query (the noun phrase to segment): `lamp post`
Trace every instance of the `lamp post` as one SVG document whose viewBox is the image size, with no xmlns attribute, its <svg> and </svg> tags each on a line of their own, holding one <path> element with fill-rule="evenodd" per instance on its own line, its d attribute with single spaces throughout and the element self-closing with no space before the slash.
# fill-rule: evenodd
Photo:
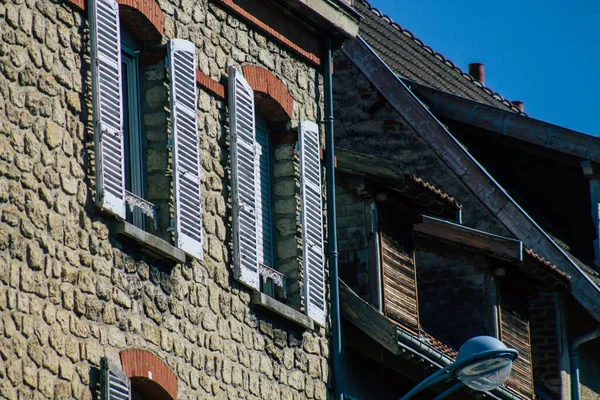
<svg viewBox="0 0 600 400">
<path fill-rule="evenodd" d="M 508 348 L 498 339 L 487 336 L 479 336 L 470 339 L 462 345 L 454 362 L 426 378 L 399 400 L 405 400 L 430 386 L 453 377 L 459 378 L 460 382 L 439 395 L 434 400 L 442 399 L 465 385 L 477 391 L 487 391 L 497 388 L 505 381 L 509 374 L 512 366 L 512 362 L 518 357 L 518 350 Z"/>
</svg>

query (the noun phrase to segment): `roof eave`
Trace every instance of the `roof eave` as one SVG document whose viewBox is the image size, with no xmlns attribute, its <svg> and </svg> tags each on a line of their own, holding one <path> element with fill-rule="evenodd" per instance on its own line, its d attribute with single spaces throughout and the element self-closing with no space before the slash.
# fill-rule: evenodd
<svg viewBox="0 0 600 400">
<path fill-rule="evenodd" d="M 281 2 L 300 13 L 303 17 L 311 19 L 315 25 L 319 25 L 326 28 L 326 30 L 336 35 L 347 39 L 356 37 L 358 34 L 360 19 L 360 15 L 352 8 L 341 1 L 325 0 L 281 0 Z"/>
<path fill-rule="evenodd" d="M 584 160 L 600 163 L 600 142 L 599 138 L 535 119 L 528 116 L 477 102 L 473 100 L 458 96 L 410 81 L 403 80 L 417 97 L 431 108 L 434 113 L 439 117 L 456 121 L 545 148 Z"/>
</svg>

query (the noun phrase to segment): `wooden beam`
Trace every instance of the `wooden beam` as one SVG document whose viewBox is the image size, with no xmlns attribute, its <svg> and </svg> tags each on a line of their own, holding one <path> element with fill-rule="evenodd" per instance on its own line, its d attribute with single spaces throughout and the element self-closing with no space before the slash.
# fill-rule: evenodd
<svg viewBox="0 0 600 400">
<path fill-rule="evenodd" d="M 596 320 L 600 322 L 600 304 L 597 300 L 600 292 L 600 288 L 592 280 L 525 212 L 506 192 L 479 164 L 467 151 L 439 122 L 388 66 L 378 57 L 362 38 L 358 37 L 343 44 L 342 51 L 349 59 L 387 100 L 390 104 L 420 136 L 462 182 L 506 227 L 514 235 L 530 248 L 534 248 L 545 258 L 572 277 L 571 294 Z M 590 141 L 585 159 L 593 160 L 596 146 L 595 141 Z"/>
<path fill-rule="evenodd" d="M 383 315 L 362 299 L 349 288 L 344 283 L 340 281 L 340 306 L 342 316 L 393 354 L 397 355 L 400 354 L 399 347 L 397 340 L 396 326 Z"/>
<path fill-rule="evenodd" d="M 521 241 L 496 235 L 433 217 L 423 216 L 423 222 L 414 225 L 414 232 L 419 235 L 441 239 L 451 243 L 462 245 L 472 248 L 485 253 L 491 256 L 511 261 L 523 261 L 523 244 Z"/>
<path fill-rule="evenodd" d="M 596 137 L 538 120 L 506 110 L 487 105 L 468 99 L 410 82 L 411 91 L 417 95 L 422 101 L 429 105 L 437 116 L 457 121 L 480 128 L 505 136 L 514 138 L 541 147 L 557 151 L 577 158 L 581 160 L 588 160 L 600 162 L 600 139 Z"/>
</svg>

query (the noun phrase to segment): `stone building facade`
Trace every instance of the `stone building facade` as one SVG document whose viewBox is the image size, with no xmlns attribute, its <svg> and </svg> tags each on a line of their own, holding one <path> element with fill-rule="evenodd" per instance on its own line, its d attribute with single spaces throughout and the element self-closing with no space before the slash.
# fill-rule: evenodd
<svg viewBox="0 0 600 400">
<path fill-rule="evenodd" d="M 297 127 L 301 121 L 317 122 L 323 120 L 323 37 L 338 43 L 356 32 L 355 16 L 320 1 L 310 6 L 227 0 L 169 1 L 117 0 L 122 43 L 128 34 L 136 45 L 130 56 L 136 59 L 140 152 L 136 155 L 142 184 L 139 195 L 154 206 L 135 221 L 136 200 L 123 221 L 97 206 L 99 144 L 94 144 L 95 99 L 91 59 L 90 3 L 82 0 L 64 1 L 4 1 L 0 6 L 2 37 L 0 44 L 0 216 L 0 397 L 10 399 L 90 399 L 103 392 L 107 376 L 129 383 L 134 394 L 148 398 L 221 398 L 274 399 L 327 398 L 330 378 L 328 323 L 318 324 L 306 315 L 301 221 L 302 199 Z M 227 66 L 234 66 L 254 92 L 254 103 L 268 123 L 272 150 L 272 212 L 275 265 L 288 281 L 285 297 L 280 289 L 269 298 L 258 295 L 234 278 L 231 167 L 230 155 L 231 137 L 227 87 L 231 84 Z M 179 248 L 176 203 L 172 177 L 179 172 L 173 162 L 173 95 L 170 44 L 173 38 L 192 42 L 195 65 L 197 132 L 201 202 L 201 248 L 187 255 Z M 135 114 L 123 105 L 127 119 Z M 300 24 L 291 10 L 303 16 Z M 322 139 L 324 127 L 317 125 Z"/>
</svg>

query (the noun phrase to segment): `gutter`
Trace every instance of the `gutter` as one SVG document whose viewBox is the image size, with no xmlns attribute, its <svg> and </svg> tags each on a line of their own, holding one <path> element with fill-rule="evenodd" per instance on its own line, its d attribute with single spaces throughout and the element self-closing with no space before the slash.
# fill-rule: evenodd
<svg viewBox="0 0 600 400">
<path fill-rule="evenodd" d="M 580 391 L 579 387 L 580 381 L 579 375 L 578 354 L 578 347 L 582 344 L 597 338 L 600 337 L 600 326 L 595 330 L 575 339 L 571 344 L 569 348 L 570 361 L 571 369 L 571 400 L 580 400 Z"/>
</svg>

